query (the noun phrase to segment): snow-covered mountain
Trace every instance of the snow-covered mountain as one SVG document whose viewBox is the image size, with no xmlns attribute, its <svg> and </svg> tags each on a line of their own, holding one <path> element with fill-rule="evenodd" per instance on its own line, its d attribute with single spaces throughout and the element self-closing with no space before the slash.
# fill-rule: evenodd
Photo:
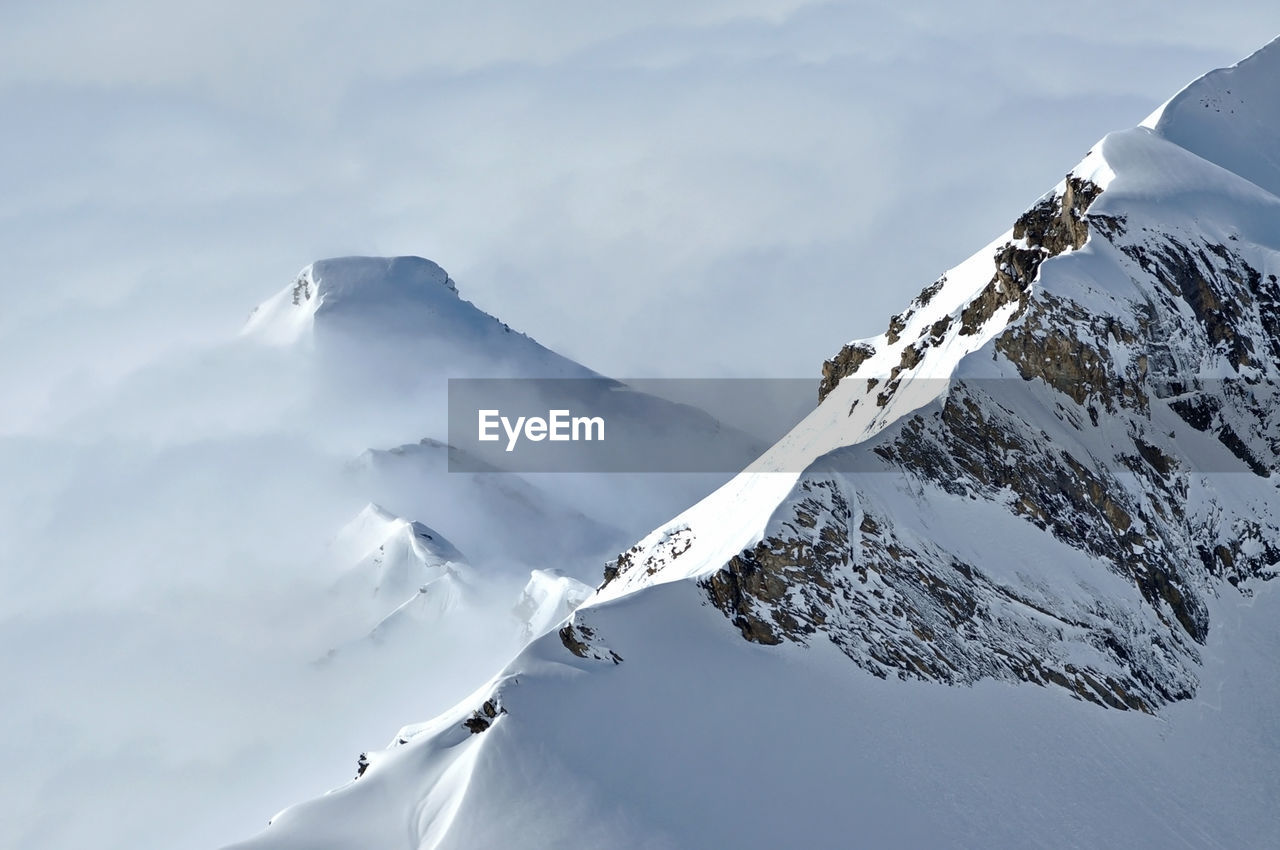
<svg viewBox="0 0 1280 850">
<path fill-rule="evenodd" d="M 372 431 L 367 440 L 388 424 L 443 435 L 441 394 L 448 378 L 512 377 L 519 378 L 600 378 L 587 368 L 548 349 L 460 297 L 456 284 L 438 264 L 420 257 L 343 257 L 315 261 L 301 270 L 293 282 L 253 310 L 241 333 L 245 339 L 301 352 L 314 368 L 314 391 L 331 404 L 327 413 L 342 415 Z"/>
<path fill-rule="evenodd" d="M 556 386 L 585 387 L 599 401 L 591 412 L 608 417 L 612 425 L 660 434 L 698 455 L 723 455 L 726 471 L 757 456 L 766 444 L 721 423 L 701 410 L 626 387 L 552 351 L 461 298 L 456 284 L 438 264 L 419 257 L 347 257 L 316 261 L 301 270 L 294 281 L 253 311 L 242 332 L 241 345 L 279 354 L 301 388 L 292 414 L 309 423 L 315 439 L 343 450 L 364 447 L 346 466 L 346 488 L 370 501 L 336 536 L 330 552 L 340 574 L 325 607 L 339 623 L 329 658 L 395 644 L 395 655 L 464 644 L 469 651 L 449 653 L 472 665 L 498 664 L 536 632 L 568 600 L 581 601 L 580 582 L 568 573 L 552 581 L 544 567 L 592 578 L 608 555 L 669 513 L 713 489 L 730 475 L 511 475 L 446 443 L 446 385 L 453 378 L 552 379 Z M 542 383 L 520 383 L 536 395 Z M 512 622 L 513 605 L 523 612 Z"/>
<path fill-rule="evenodd" d="M 657 521 L 713 489 L 730 474 L 644 475 L 512 475 L 447 443 L 446 385 L 453 378 L 579 379 L 596 403 L 591 412 L 608 417 L 612 428 L 633 427 L 685 446 L 693 455 L 722 455 L 726 471 L 759 455 L 765 444 L 695 408 L 630 389 L 550 350 L 461 298 L 454 280 L 436 263 L 417 257 L 346 257 L 318 261 L 305 267 L 290 284 L 253 311 L 242 332 L 242 343 L 282 352 L 303 387 L 296 415 L 313 424 L 319 439 L 363 448 L 347 466 L 347 486 L 371 502 L 338 533 L 332 548 L 343 574 L 333 589 L 349 608 L 360 645 L 401 641 L 420 646 L 461 640 L 461 633 L 507 631 L 515 590 L 526 583 L 541 586 L 542 568 L 565 569 L 592 580 L 606 557 Z M 493 664 L 518 647 L 498 643 Z M 542 383 L 529 381 L 530 393 L 539 394 Z"/>
<path fill-rule="evenodd" d="M 768 442 L 720 422 L 699 408 L 628 388 L 548 349 L 460 297 L 456 284 L 437 264 L 419 257 L 346 257 L 318 261 L 302 269 L 294 281 L 254 310 L 242 331 L 245 341 L 284 351 L 304 389 L 290 415 L 315 422 L 319 437 L 361 457 L 355 465 L 357 487 L 369 489 L 369 499 L 441 530 L 475 557 L 496 556 L 540 566 L 550 559 L 586 559 L 617 548 L 730 477 L 730 472 L 760 455 Z M 453 378 L 527 379 L 525 399 L 539 399 L 545 386 L 568 387 L 556 400 L 608 420 L 612 431 L 653 435 L 653 442 L 682 449 L 686 456 L 715 458 L 706 468 L 722 471 L 664 475 L 592 475 L 490 476 L 504 452 L 467 462 L 463 448 L 448 446 L 448 381 Z M 536 527 L 561 527 L 560 535 L 533 533 Z"/>
<path fill-rule="evenodd" d="M 357 562 L 339 582 L 371 587 L 372 598 L 399 597 L 465 564 L 465 558 L 457 548 L 440 534 L 420 523 L 401 519 L 375 504 L 369 504 L 340 532 L 333 545 L 336 556 Z"/>
<path fill-rule="evenodd" d="M 1269 581 L 1280 567 L 1280 140 L 1280 41 L 1191 84 L 1138 127 L 1109 135 L 998 238 L 924 290 L 877 338 L 851 342 L 824 365 L 819 407 L 746 471 L 627 550 L 606 570 L 602 586 L 559 627 L 536 639 L 484 687 L 434 721 L 402 729 L 389 749 L 369 755 L 358 779 L 323 798 L 285 811 L 244 848 L 710 847 L 845 846 L 1276 846 L 1280 841 L 1276 649 L 1280 644 L 1280 599 Z"/>
<path fill-rule="evenodd" d="M 494 371 L 495 361 L 523 374 L 544 377 L 589 377 L 596 373 L 553 352 L 459 297 L 457 285 L 439 265 L 421 257 L 344 257 L 317 261 L 301 269 L 294 282 L 252 310 L 242 334 L 276 345 L 308 345 L 320 351 L 352 341 L 348 338 L 363 333 L 355 342 L 365 358 L 384 352 L 377 349 L 378 342 L 392 337 L 396 345 L 432 346 L 454 361 L 470 358 L 485 361 L 486 371 Z M 404 364 L 422 369 L 431 364 Z"/>
</svg>

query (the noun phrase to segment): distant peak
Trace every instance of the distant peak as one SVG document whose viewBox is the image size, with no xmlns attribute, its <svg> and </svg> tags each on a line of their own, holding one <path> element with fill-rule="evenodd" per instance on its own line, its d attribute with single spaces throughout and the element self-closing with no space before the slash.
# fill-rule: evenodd
<svg viewBox="0 0 1280 850">
<path fill-rule="evenodd" d="M 318 313 L 341 307 L 345 310 L 364 311 L 371 307 L 394 312 L 408 305 L 430 305 L 441 300 L 456 301 L 458 297 L 456 284 L 442 267 L 427 259 L 414 256 L 382 257 L 351 256 L 318 260 L 304 267 L 289 286 L 257 307 L 251 314 L 243 332 L 277 344 L 291 344 L 310 333 Z"/>
<path fill-rule="evenodd" d="M 349 291 L 371 288 L 385 289 L 390 288 L 410 292 L 416 289 L 429 289 L 442 286 L 456 294 L 456 285 L 443 268 L 431 260 L 415 256 L 381 257 L 349 256 L 318 260 L 302 270 L 298 280 L 307 277 L 320 292 Z"/>
<path fill-rule="evenodd" d="M 449 564 L 466 564 L 466 558 L 447 538 L 423 523 L 397 516 L 378 505 L 370 503 L 342 529 L 332 545 L 335 556 L 343 565 L 373 558 L 380 564 L 388 560 L 411 560 L 420 565 L 430 568 L 439 568 Z"/>
</svg>

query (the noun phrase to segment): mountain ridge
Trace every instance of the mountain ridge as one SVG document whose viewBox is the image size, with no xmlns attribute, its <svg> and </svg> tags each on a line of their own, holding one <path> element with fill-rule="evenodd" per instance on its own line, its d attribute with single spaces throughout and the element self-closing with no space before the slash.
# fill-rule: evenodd
<svg viewBox="0 0 1280 850">
<path fill-rule="evenodd" d="M 1226 76 L 1215 71 L 1170 100 L 1150 126 L 1110 134 L 1004 234 L 929 287 L 875 339 L 852 342 L 824 365 L 820 406 L 743 474 L 647 536 L 608 567 L 598 592 L 453 711 L 407 730 L 357 783 L 285 813 L 246 848 L 343 847 L 326 829 L 381 847 L 556 846 L 567 841 L 609 847 L 776 846 L 784 842 L 938 845 L 966 837 L 996 845 L 1096 843 L 1244 845 L 1280 840 L 1280 826 L 1266 802 L 1280 791 L 1268 762 L 1280 725 L 1249 707 L 1272 698 L 1275 676 L 1249 674 L 1268 663 L 1280 536 L 1276 472 L 1280 467 L 1280 199 L 1266 188 L 1268 160 L 1224 166 L 1186 146 L 1198 138 L 1180 116 Z M 1280 42 L 1272 42 L 1230 74 L 1232 90 L 1278 91 Z M 543 767 L 567 793 L 559 805 L 539 786 L 510 780 Z M 1280 110 L 1228 113 L 1236 124 L 1257 118 L 1271 140 L 1280 137 Z M 1206 153 L 1247 151 L 1257 136 L 1251 123 L 1238 142 Z M 1219 690 L 1203 696 L 1209 670 Z"/>
</svg>

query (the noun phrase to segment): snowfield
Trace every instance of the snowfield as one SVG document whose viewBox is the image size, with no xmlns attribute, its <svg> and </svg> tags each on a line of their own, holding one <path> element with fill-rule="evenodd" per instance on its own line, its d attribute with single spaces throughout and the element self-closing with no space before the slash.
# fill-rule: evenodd
<svg viewBox="0 0 1280 850">
<path fill-rule="evenodd" d="M 680 848 L 731 846 L 1261 847 L 1272 844 L 1280 824 L 1274 805 L 1280 725 L 1273 713 L 1257 710 L 1277 699 L 1276 677 L 1258 674 L 1275 662 L 1270 648 L 1280 636 L 1280 599 L 1268 585 L 1249 601 L 1235 599 L 1214 612 L 1219 627 L 1206 650 L 1203 696 L 1156 716 L 1104 711 L 1041 688 L 986 682 L 961 689 L 858 675 L 833 647 L 769 649 L 742 642 L 689 584 L 680 581 L 608 604 L 586 616 L 623 662 L 574 659 L 552 633 L 535 642 L 492 685 L 438 720 L 399 733 L 407 742 L 378 754 L 361 780 L 278 815 L 263 836 L 236 848 L 485 848 L 489 847 Z M 473 735 L 461 723 L 493 693 L 505 710 L 487 731 Z"/>
</svg>

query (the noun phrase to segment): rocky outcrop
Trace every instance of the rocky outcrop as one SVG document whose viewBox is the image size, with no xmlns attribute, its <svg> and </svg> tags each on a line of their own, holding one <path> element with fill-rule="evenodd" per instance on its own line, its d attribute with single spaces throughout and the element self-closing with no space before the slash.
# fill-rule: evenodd
<svg viewBox="0 0 1280 850">
<path fill-rule="evenodd" d="M 1056 256 L 1070 249 L 1080 249 L 1089 237 L 1089 227 L 1085 213 L 1102 191 L 1100 187 L 1088 180 L 1068 174 L 1061 193 L 1042 200 L 1015 221 L 1012 235 L 1015 240 L 1025 240 L 1028 246 L 1042 249 L 1049 256 Z"/>
<path fill-rule="evenodd" d="M 981 559 L 971 562 L 934 543 L 906 517 L 882 507 L 884 486 L 865 477 L 874 464 L 861 460 L 858 474 L 813 471 L 803 477 L 763 538 L 701 581 L 707 596 L 747 640 L 766 645 L 829 639 L 857 665 L 875 674 L 960 684 L 991 677 L 1057 687 L 1104 707 L 1148 711 L 1194 695 L 1200 652 L 1210 630 L 1208 601 L 1223 581 L 1247 593 L 1249 580 L 1274 578 L 1280 558 L 1280 522 L 1261 505 L 1229 512 L 1191 508 L 1192 490 L 1206 488 L 1204 459 L 1178 441 L 1175 422 L 1216 438 L 1248 474 L 1274 480 L 1280 458 L 1280 286 L 1231 244 L 1132 226 L 1123 214 L 1087 212 L 1102 189 L 1070 174 L 1060 190 L 1018 218 L 1011 239 L 996 252 L 989 284 L 955 313 L 924 325 L 902 351 L 885 381 L 867 380 L 882 408 L 958 322 L 961 337 L 983 333 L 1003 308 L 1015 307 L 983 354 L 1002 378 L 953 381 L 946 395 L 853 450 L 876 458 L 885 474 L 905 476 L 907 498 L 916 486 L 951 498 L 997 505 L 1129 585 L 1136 607 L 1090 591 L 1055 593 L 991 577 Z M 1083 247 L 1092 233 L 1100 234 L 1102 250 L 1130 275 L 1137 296 L 1106 312 L 1057 291 L 1032 289 L 1045 261 Z M 854 344 L 823 365 L 822 397 L 876 352 L 869 344 Z M 893 319 L 885 339 L 900 342 L 928 289 L 911 309 Z"/>
<path fill-rule="evenodd" d="M 496 718 L 507 713 L 506 709 L 498 704 L 493 698 L 484 702 L 480 709 L 476 710 L 471 716 L 464 721 L 463 726 L 473 734 L 478 734 L 488 730 Z"/>
<path fill-rule="evenodd" d="M 623 660 L 621 656 L 600 642 L 594 629 L 580 622 L 572 622 L 564 626 L 559 630 L 558 635 L 562 644 L 570 653 L 579 658 L 601 661 L 609 661 L 616 665 Z"/>
<path fill-rule="evenodd" d="M 869 344 L 861 342 L 847 344 L 831 359 L 824 362 L 822 369 L 822 378 L 818 391 L 818 399 L 820 403 L 839 382 L 842 378 L 855 373 L 865 361 L 875 354 L 875 348 Z"/>
<path fill-rule="evenodd" d="M 308 275 L 302 273 L 295 281 L 292 291 L 292 305 L 299 305 L 304 301 L 309 300 L 312 295 L 311 281 Z"/>
<path fill-rule="evenodd" d="M 1020 312 L 1025 306 L 1028 292 L 1042 261 L 1085 245 L 1089 232 L 1088 208 L 1103 191 L 1095 183 L 1073 175 L 1067 175 L 1061 191 L 1050 195 L 1018 218 L 1013 229 L 1013 240 L 1004 244 L 993 257 L 993 273 L 989 282 L 960 312 L 958 317 L 945 316 L 924 330 L 919 341 L 905 348 L 876 404 L 883 407 L 896 389 L 898 375 L 920 363 L 924 349 L 940 344 L 953 322 L 958 320 L 960 335 L 975 335 L 1003 307 L 1016 303 Z M 856 374 L 862 365 L 877 352 L 869 342 L 858 341 L 846 345 L 832 358 L 824 362 L 818 396 L 821 403 L 843 378 Z M 885 337 L 888 345 L 896 345 L 917 310 L 927 305 L 945 284 L 945 276 L 919 293 L 909 309 L 891 318 Z"/>
<path fill-rule="evenodd" d="M 961 313 L 961 335 L 975 335 L 1002 307 L 1016 302 L 1020 308 L 1025 306 L 1027 293 L 1043 261 L 1084 245 L 1089 233 L 1085 212 L 1102 191 L 1096 184 L 1068 174 L 1062 192 L 1045 199 L 1018 218 L 1013 229 L 1013 242 L 1006 243 L 994 256 L 995 273 L 985 289 Z"/>
<path fill-rule="evenodd" d="M 746 639 L 763 644 L 778 644 L 785 638 L 800 639 L 812 634 L 827 621 L 826 612 L 833 610 L 840 574 L 850 562 L 848 527 L 850 507 L 834 480 L 806 481 L 800 488 L 805 495 L 785 525 L 786 532 L 769 538 L 731 559 L 726 566 L 703 583 L 714 605 L 729 615 Z"/>
<path fill-rule="evenodd" d="M 686 526 L 679 526 L 668 531 L 662 538 L 660 553 L 648 552 L 637 562 L 637 558 L 643 551 L 639 544 L 620 555 L 614 563 L 605 565 L 600 589 L 604 588 L 620 575 L 638 568 L 646 574 L 651 576 L 687 552 L 693 544 L 693 531 Z"/>
</svg>

